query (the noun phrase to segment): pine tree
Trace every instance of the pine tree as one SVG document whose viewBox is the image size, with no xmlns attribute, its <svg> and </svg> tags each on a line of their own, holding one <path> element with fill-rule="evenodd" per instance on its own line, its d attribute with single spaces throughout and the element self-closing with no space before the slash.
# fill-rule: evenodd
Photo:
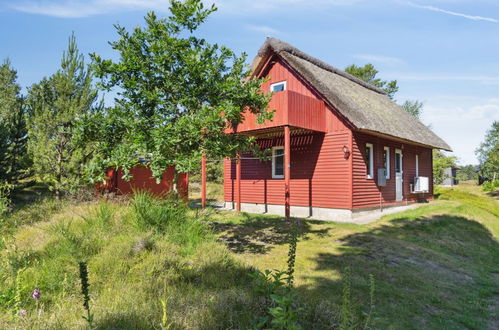
<svg viewBox="0 0 499 330">
<path fill-rule="evenodd" d="M 27 101 L 30 115 L 28 120 L 29 138 L 29 150 L 33 157 L 33 166 L 37 179 L 46 182 L 59 199 L 62 192 L 72 188 L 78 183 L 82 166 L 85 159 L 91 151 L 74 143 L 75 127 L 75 121 L 79 118 L 92 111 L 97 98 L 97 92 L 92 83 L 92 72 L 85 64 L 83 55 L 79 52 L 74 35 L 69 38 L 68 49 L 63 54 L 60 69 L 51 77 L 42 79 L 39 83 L 32 85 L 29 91 Z"/>
<path fill-rule="evenodd" d="M 12 184 L 16 184 L 27 174 L 28 160 L 26 144 L 27 134 L 25 118 L 24 102 L 21 92 L 21 88 L 17 82 L 17 72 L 12 68 L 9 60 L 5 60 L 0 67 L 0 180 Z"/>
</svg>

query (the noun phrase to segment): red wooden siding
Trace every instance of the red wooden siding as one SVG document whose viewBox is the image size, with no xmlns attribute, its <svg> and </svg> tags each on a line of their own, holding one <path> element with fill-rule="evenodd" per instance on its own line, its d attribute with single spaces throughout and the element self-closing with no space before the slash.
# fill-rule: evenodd
<svg viewBox="0 0 499 330">
<path fill-rule="evenodd" d="M 353 208 L 375 207 L 379 207 L 380 203 L 380 191 L 382 204 L 391 204 L 396 203 L 395 198 L 395 149 L 401 149 L 403 155 L 402 159 L 403 173 L 403 200 L 413 201 L 419 198 L 429 198 L 433 195 L 432 170 L 432 150 L 428 148 L 420 147 L 408 144 L 404 144 L 361 133 L 354 133 L 353 144 Z M 412 184 L 416 174 L 415 155 L 419 154 L 419 176 L 425 176 L 430 178 L 430 193 L 422 195 L 420 194 L 410 194 L 410 184 Z M 384 168 L 383 157 L 383 147 L 390 147 L 390 179 L 387 179 L 387 184 L 383 188 L 376 185 L 378 168 Z M 367 179 L 367 172 L 365 160 L 365 147 L 366 143 L 371 143 L 374 147 L 374 175 L 373 179 Z"/>
<path fill-rule="evenodd" d="M 152 171 L 147 167 L 139 165 L 130 170 L 132 177 L 131 181 L 126 181 L 122 178 L 123 174 L 121 168 L 117 171 L 113 170 L 108 170 L 106 174 L 108 178 L 105 184 L 98 186 L 99 190 L 105 190 L 115 192 L 120 195 L 129 194 L 135 191 L 148 191 L 157 196 L 163 196 L 171 191 L 171 185 L 174 175 L 173 167 L 168 168 L 164 173 L 160 182 L 158 184 L 152 175 Z M 177 188 L 182 197 L 187 197 L 188 193 L 188 175 L 182 173 L 178 175 Z"/>
<path fill-rule="evenodd" d="M 326 132 L 325 107 L 324 102 L 314 97 L 307 96 L 290 90 L 287 90 L 273 94 L 268 110 L 275 110 L 273 119 L 262 124 L 258 124 L 256 115 L 248 112 L 246 113 L 244 122 L 238 125 L 237 131 L 241 132 L 265 128 L 277 127 L 279 126 L 288 125 L 322 132 Z"/>
<path fill-rule="evenodd" d="M 350 166 L 349 160 L 345 159 L 342 148 L 349 143 L 349 132 L 342 133 L 291 135 L 291 164 L 290 201 L 292 206 L 305 206 L 339 208 L 350 208 L 351 200 L 349 192 L 351 179 L 347 174 Z M 284 179 L 272 179 L 271 161 L 262 162 L 258 160 L 242 159 L 241 199 L 242 203 L 284 204 Z M 225 160 L 225 201 L 235 201 L 237 197 L 235 186 L 235 163 L 229 160 Z M 272 139 L 258 140 L 264 148 L 283 145 L 282 137 Z"/>
</svg>

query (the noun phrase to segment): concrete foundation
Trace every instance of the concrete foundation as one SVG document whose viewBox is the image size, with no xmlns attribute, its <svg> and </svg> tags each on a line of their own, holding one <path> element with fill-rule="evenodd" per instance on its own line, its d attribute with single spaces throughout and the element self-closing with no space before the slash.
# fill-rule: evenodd
<svg viewBox="0 0 499 330">
<path fill-rule="evenodd" d="M 404 211 L 409 209 L 416 208 L 419 204 L 412 204 L 408 205 L 396 205 L 385 208 L 382 211 L 378 209 L 371 210 L 353 211 L 345 209 L 323 208 L 315 207 L 291 206 L 291 217 L 306 218 L 327 221 L 340 222 L 361 224 L 365 224 L 377 220 L 385 215 Z M 241 203 L 241 211 L 249 213 L 279 215 L 284 216 L 285 209 L 284 205 L 261 204 L 255 203 Z M 224 202 L 224 208 L 230 210 L 235 210 L 235 202 Z"/>
</svg>

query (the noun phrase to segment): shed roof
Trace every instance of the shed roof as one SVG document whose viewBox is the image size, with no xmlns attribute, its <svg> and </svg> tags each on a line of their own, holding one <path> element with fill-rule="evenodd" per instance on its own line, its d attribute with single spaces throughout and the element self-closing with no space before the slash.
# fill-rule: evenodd
<svg viewBox="0 0 499 330">
<path fill-rule="evenodd" d="M 416 118 L 408 113 L 387 96 L 384 91 L 305 53 L 294 47 L 280 40 L 273 38 L 267 38 L 253 63 L 253 68 L 257 71 L 261 68 L 262 60 L 275 53 L 283 59 L 317 90 L 320 94 L 358 129 L 395 137 L 432 147 L 451 151 L 450 146 Z"/>
</svg>

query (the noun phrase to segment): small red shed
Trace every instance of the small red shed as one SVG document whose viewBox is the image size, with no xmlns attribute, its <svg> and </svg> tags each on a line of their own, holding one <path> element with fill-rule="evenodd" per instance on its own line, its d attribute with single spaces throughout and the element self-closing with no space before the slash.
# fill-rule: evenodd
<svg viewBox="0 0 499 330">
<path fill-rule="evenodd" d="M 338 221 L 350 219 L 359 211 L 412 202 L 422 199 L 431 199 L 433 195 L 432 160 L 432 148 L 452 150 L 447 144 L 416 118 L 406 112 L 388 97 L 384 91 L 372 86 L 277 39 L 268 38 L 253 61 L 254 75 L 270 78 L 261 86 L 262 90 L 274 92 L 269 109 L 276 110 L 273 120 L 259 125 L 252 114 L 247 115 L 244 122 L 232 128 L 232 133 L 256 136 L 261 148 L 272 148 L 272 160 L 263 162 L 248 155 L 241 155 L 239 161 L 225 160 L 224 195 L 226 207 L 249 212 L 278 214 Z"/>
<path fill-rule="evenodd" d="M 148 167 L 143 164 L 141 164 L 132 168 L 130 171 L 132 177 L 130 181 L 123 180 L 123 171 L 120 169 L 109 169 L 106 173 L 106 180 L 105 184 L 99 185 L 98 188 L 101 191 L 113 192 L 119 195 L 124 195 L 129 194 L 135 191 L 147 191 L 157 196 L 164 196 L 171 191 L 174 174 L 174 168 L 170 167 L 164 172 L 160 182 L 156 183 L 156 178 L 153 177 L 152 172 Z M 177 189 L 182 198 L 188 198 L 188 174 L 184 173 L 178 174 Z"/>
</svg>

